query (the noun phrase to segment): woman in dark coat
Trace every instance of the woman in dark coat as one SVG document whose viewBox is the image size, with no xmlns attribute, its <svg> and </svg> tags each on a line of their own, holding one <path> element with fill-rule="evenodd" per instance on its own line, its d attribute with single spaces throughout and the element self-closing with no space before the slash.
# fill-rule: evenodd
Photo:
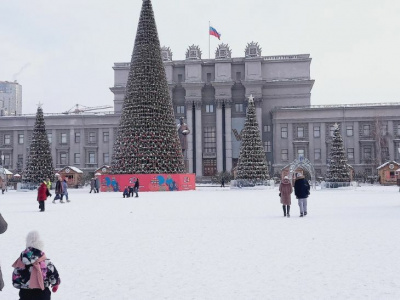
<svg viewBox="0 0 400 300">
<path fill-rule="evenodd" d="M 63 193 L 62 179 L 63 178 L 59 177 L 56 183 L 55 188 L 55 194 L 56 194 L 54 198 L 53 203 L 55 203 L 55 200 L 61 199 L 60 203 L 61 202 L 63 203 L 62 197 Z"/>
<path fill-rule="evenodd" d="M 281 183 L 279 188 L 280 194 L 280 200 L 282 204 L 284 215 L 284 217 L 290 217 L 291 194 L 293 191 L 293 189 L 289 179 L 288 176 L 285 176 Z"/>
<path fill-rule="evenodd" d="M 46 201 L 48 196 L 50 196 L 50 194 L 47 185 L 45 181 L 43 181 L 38 189 L 38 194 L 37 199 L 39 202 L 39 207 L 41 212 L 44 212 L 45 210 L 45 202 L 43 201 Z"/>
</svg>

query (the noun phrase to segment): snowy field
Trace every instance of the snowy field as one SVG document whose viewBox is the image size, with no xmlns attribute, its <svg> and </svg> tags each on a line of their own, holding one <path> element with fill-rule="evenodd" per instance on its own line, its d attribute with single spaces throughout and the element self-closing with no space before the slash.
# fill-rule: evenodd
<svg viewBox="0 0 400 300">
<path fill-rule="evenodd" d="M 18 290 L 11 286 L 12 264 L 24 248 L 26 234 L 33 229 L 39 230 L 45 243 L 45 252 L 58 269 L 62 282 L 58 292 L 52 295 L 52 299 L 76 300 L 97 299 L 111 300 L 134 299 L 334 299 L 400 299 L 400 194 L 397 187 L 366 186 L 355 189 L 313 190 L 309 199 L 308 217 L 300 218 L 297 202 L 292 199 L 291 219 L 284 218 L 278 196 L 278 189 L 258 190 L 233 190 L 216 187 L 200 187 L 197 191 L 177 192 L 141 193 L 139 198 L 122 198 L 122 193 L 89 194 L 87 190 L 70 190 L 71 203 L 57 204 L 46 201 L 46 212 L 39 213 L 35 192 L 9 192 L 0 196 L 0 210 L 9 225 L 8 231 L 0 236 L 0 258 L 5 284 L 0 299 L 8 300 L 17 299 Z"/>
</svg>

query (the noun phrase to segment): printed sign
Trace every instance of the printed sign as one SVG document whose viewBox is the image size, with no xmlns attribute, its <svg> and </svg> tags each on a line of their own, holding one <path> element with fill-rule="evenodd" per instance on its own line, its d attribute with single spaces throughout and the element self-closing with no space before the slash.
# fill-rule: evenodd
<svg viewBox="0 0 400 300">
<path fill-rule="evenodd" d="M 122 192 L 126 186 L 134 186 L 137 178 L 139 179 L 139 192 L 154 191 L 174 191 L 195 190 L 195 174 L 191 173 L 189 174 L 129 174 L 111 175 L 107 174 L 99 175 L 101 186 L 100 190 L 103 192 Z"/>
</svg>

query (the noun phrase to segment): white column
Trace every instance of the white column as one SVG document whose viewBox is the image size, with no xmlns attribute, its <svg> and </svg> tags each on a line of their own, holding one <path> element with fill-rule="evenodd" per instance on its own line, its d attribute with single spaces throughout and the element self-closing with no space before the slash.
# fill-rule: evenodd
<svg viewBox="0 0 400 300">
<path fill-rule="evenodd" d="M 217 171 L 222 173 L 223 169 L 223 142 L 222 121 L 222 100 L 216 100 L 216 129 L 217 157 Z"/>
<path fill-rule="evenodd" d="M 225 152 L 226 158 L 226 172 L 230 172 L 232 168 L 232 128 L 231 107 L 231 100 L 227 101 L 225 101 L 225 148 L 226 154 Z"/>
<path fill-rule="evenodd" d="M 202 107 L 201 102 L 196 102 L 196 109 L 195 114 L 196 118 L 195 123 L 196 121 L 195 127 L 196 125 L 196 176 L 200 177 L 203 176 L 202 161 Z"/>
<path fill-rule="evenodd" d="M 193 173 L 193 127 L 194 129 L 192 115 L 193 111 L 192 109 L 193 101 L 187 101 L 186 104 L 186 122 L 189 128 L 190 132 L 187 136 L 187 157 L 189 169 L 188 171 L 189 173 Z"/>
</svg>

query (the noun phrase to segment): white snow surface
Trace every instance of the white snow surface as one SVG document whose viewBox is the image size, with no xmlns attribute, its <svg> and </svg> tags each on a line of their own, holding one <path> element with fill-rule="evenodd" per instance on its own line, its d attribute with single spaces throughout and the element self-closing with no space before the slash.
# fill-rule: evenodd
<svg viewBox="0 0 400 300">
<path fill-rule="evenodd" d="M 291 218 L 284 218 L 277 188 L 264 190 L 233 190 L 216 187 L 199 187 L 196 191 L 180 192 L 155 192 L 139 193 L 139 198 L 122 198 L 122 193 L 89 194 L 89 189 L 69 189 L 70 203 L 53 205 L 50 199 L 46 201 L 46 212 L 39 212 L 35 192 L 20 192 L 10 191 L 0 197 L 0 211 L 8 224 L 8 230 L 0 236 L 0 257 L 5 286 L 0 295 L 0 299 L 17 299 L 18 291 L 11 284 L 12 264 L 25 247 L 25 237 L 30 230 L 36 229 L 41 233 L 47 257 L 52 260 L 59 272 L 62 281 L 57 293 L 52 295 L 52 300 L 121 299 L 369 299 L 400 299 L 400 195 L 398 187 L 364 186 L 356 188 L 312 190 L 308 203 L 308 216 L 300 219 L 297 201 L 292 198 Z"/>
</svg>

